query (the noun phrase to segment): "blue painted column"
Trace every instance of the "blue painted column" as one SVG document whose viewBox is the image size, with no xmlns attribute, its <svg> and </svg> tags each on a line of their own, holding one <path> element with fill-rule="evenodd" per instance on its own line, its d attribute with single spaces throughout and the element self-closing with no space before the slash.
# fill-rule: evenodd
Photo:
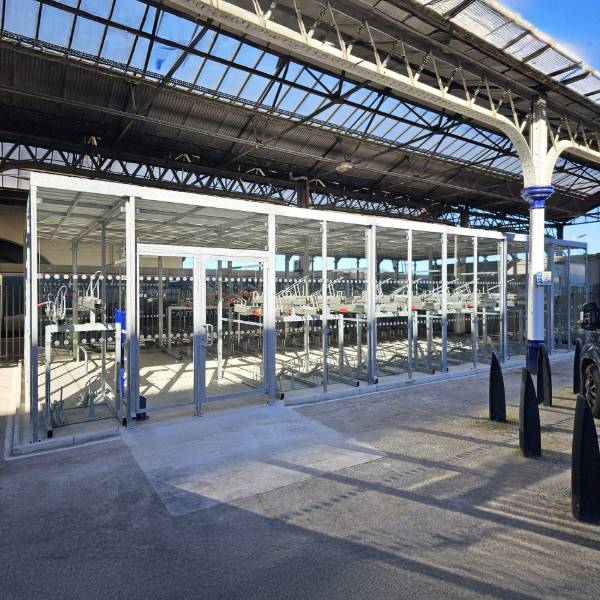
<svg viewBox="0 0 600 600">
<path fill-rule="evenodd" d="M 522 197 L 530 203 L 530 223 L 528 260 L 529 264 L 528 277 L 528 310 L 527 333 L 528 339 L 527 366 L 531 373 L 537 373 L 537 362 L 540 343 L 544 343 L 544 287 L 537 284 L 537 274 L 545 270 L 545 202 L 552 194 L 554 190 L 552 185 L 547 186 L 532 186 L 524 188 L 521 193 Z"/>
</svg>

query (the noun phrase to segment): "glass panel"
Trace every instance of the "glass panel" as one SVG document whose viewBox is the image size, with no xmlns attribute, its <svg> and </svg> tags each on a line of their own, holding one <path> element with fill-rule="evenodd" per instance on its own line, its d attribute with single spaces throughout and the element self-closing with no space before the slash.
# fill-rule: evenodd
<svg viewBox="0 0 600 600">
<path fill-rule="evenodd" d="M 442 371 L 442 321 L 441 317 L 442 301 L 442 235 L 437 233 L 414 231 L 413 236 L 413 260 L 414 264 L 413 295 L 413 362 L 415 374 L 430 375 Z"/>
<path fill-rule="evenodd" d="M 501 246 L 498 240 L 478 238 L 477 301 L 477 358 L 479 362 L 488 363 L 494 351 L 500 359 L 501 355 L 501 309 L 502 299 L 500 262 L 501 258 Z"/>
<path fill-rule="evenodd" d="M 31 38 L 35 38 L 36 26 L 40 4 L 35 0 L 8 0 L 4 8 L 4 28 L 9 31 Z"/>
<path fill-rule="evenodd" d="M 465 236 L 449 235 L 448 240 L 448 328 L 448 362 L 449 370 L 458 367 L 464 368 L 473 366 L 474 299 L 474 291 L 475 287 L 473 263 L 474 253 L 474 238 Z"/>
<path fill-rule="evenodd" d="M 116 368 L 116 359 L 122 352 L 121 341 L 115 333 L 115 313 L 125 306 L 124 253 L 124 216 L 118 209 L 121 199 L 110 196 L 39 189 L 38 222 L 39 264 L 38 295 L 38 320 L 40 353 L 37 367 L 40 414 L 43 429 L 49 430 L 76 423 L 114 417 L 121 398 L 120 365 Z M 101 222 L 105 223 L 106 240 L 105 253 L 102 252 Z"/>
<path fill-rule="evenodd" d="M 75 23 L 74 35 L 72 41 L 71 48 L 88 54 L 94 55 L 98 52 L 104 29 L 104 26 L 96 22 L 82 17 L 78 17 Z"/>
<path fill-rule="evenodd" d="M 320 308 L 322 279 L 321 280 L 322 246 L 320 221 L 302 220 L 300 228 L 297 219 L 278 217 L 276 223 L 276 327 L 276 369 L 277 389 L 281 394 L 322 385 L 323 379 L 323 364 L 321 314 Z"/>
<path fill-rule="evenodd" d="M 168 244 L 220 248 L 267 250 L 267 228 L 265 215 L 239 211 L 197 206 L 179 203 L 153 201 L 141 198 L 137 200 L 136 230 L 139 243 Z"/>
<path fill-rule="evenodd" d="M 193 402 L 193 297 L 192 258 L 176 257 L 140 257 L 139 300 L 140 380 L 140 395 L 146 398 L 146 403 L 149 410 Z"/>
<path fill-rule="evenodd" d="M 517 356 L 526 354 L 527 344 L 527 243 L 509 240 L 507 247 L 507 350 L 509 357 Z"/>
<path fill-rule="evenodd" d="M 549 251 L 553 253 L 552 276 L 552 285 L 549 291 L 553 297 L 552 301 L 553 305 L 553 330 L 554 348 L 558 351 L 568 349 L 568 338 L 569 334 L 568 327 L 569 293 L 568 274 L 569 268 L 568 261 L 568 248 L 557 246 L 550 246 Z"/>
<path fill-rule="evenodd" d="M 377 283 L 376 308 L 377 330 L 377 368 L 380 381 L 388 375 L 408 375 L 409 350 L 408 329 L 408 278 L 409 274 L 408 255 L 408 236 L 407 231 L 377 227 Z"/>
<path fill-rule="evenodd" d="M 365 254 L 365 227 L 341 223 L 328 223 L 329 285 L 329 319 L 330 337 L 328 361 L 329 367 L 329 375 L 331 383 L 355 384 L 359 381 L 367 381 L 368 352 L 366 306 L 367 300 L 367 262 Z"/>
<path fill-rule="evenodd" d="M 578 337 L 583 337 L 584 332 L 579 329 L 579 315 L 582 306 L 586 301 L 586 287 L 587 283 L 586 262 L 586 250 L 575 248 L 570 248 L 569 274 L 569 278 L 571 301 L 571 317 L 570 321 L 571 341 L 573 344 Z"/>
<path fill-rule="evenodd" d="M 256 389 L 259 394 L 264 386 L 263 327 L 264 317 L 264 307 L 263 284 L 264 265 L 262 261 L 239 259 L 232 259 L 228 261 L 216 260 L 206 260 L 206 322 L 208 326 L 208 344 L 206 356 L 206 383 L 208 400 L 211 397 L 250 391 Z"/>
</svg>

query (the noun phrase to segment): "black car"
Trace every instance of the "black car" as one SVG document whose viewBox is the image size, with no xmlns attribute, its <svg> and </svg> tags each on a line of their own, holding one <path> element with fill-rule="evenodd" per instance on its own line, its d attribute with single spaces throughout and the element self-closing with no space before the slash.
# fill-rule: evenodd
<svg viewBox="0 0 600 600">
<path fill-rule="evenodd" d="M 595 418 L 600 418 L 600 314 L 597 304 L 592 302 L 584 305 L 581 312 L 580 327 L 590 333 L 583 347 L 581 358 L 581 377 L 583 392 L 591 408 L 592 413 Z"/>
</svg>

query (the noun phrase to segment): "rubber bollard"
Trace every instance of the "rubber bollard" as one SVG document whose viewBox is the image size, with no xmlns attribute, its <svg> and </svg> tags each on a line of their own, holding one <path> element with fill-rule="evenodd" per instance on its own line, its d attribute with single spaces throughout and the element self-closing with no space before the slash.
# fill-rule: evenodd
<svg viewBox="0 0 600 600">
<path fill-rule="evenodd" d="M 538 405 L 541 404 L 545 406 L 552 406 L 552 380 L 550 363 L 547 351 L 544 345 L 540 345 L 538 357 L 537 382 L 537 391 Z"/>
<path fill-rule="evenodd" d="M 573 393 L 578 394 L 582 392 L 581 377 L 581 356 L 583 348 L 583 344 L 580 338 L 577 338 L 575 345 L 575 349 L 573 369 Z"/>
<path fill-rule="evenodd" d="M 506 422 L 506 413 L 505 390 L 504 382 L 500 362 L 495 352 L 493 352 L 490 366 L 489 387 L 489 416 L 490 420 L 498 422 Z"/>
<path fill-rule="evenodd" d="M 575 519 L 589 523 L 600 523 L 600 452 L 597 433 L 593 417 L 586 399 L 582 394 L 577 395 L 573 434 L 571 486 L 572 490 L 572 513 Z"/>
<path fill-rule="evenodd" d="M 522 455 L 529 458 L 541 457 L 541 434 L 538 405 L 536 394 L 531 375 L 527 369 L 522 368 L 522 375 L 520 401 L 519 430 L 519 443 Z"/>
</svg>

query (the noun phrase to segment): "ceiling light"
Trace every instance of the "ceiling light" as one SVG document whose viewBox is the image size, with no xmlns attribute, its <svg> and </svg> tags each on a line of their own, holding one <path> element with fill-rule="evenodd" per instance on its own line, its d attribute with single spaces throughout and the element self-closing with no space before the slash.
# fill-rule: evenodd
<svg viewBox="0 0 600 600">
<path fill-rule="evenodd" d="M 351 162 L 345 160 L 341 162 L 336 165 L 336 172 L 341 173 L 345 173 L 349 171 L 353 168 L 353 166 Z"/>
</svg>

